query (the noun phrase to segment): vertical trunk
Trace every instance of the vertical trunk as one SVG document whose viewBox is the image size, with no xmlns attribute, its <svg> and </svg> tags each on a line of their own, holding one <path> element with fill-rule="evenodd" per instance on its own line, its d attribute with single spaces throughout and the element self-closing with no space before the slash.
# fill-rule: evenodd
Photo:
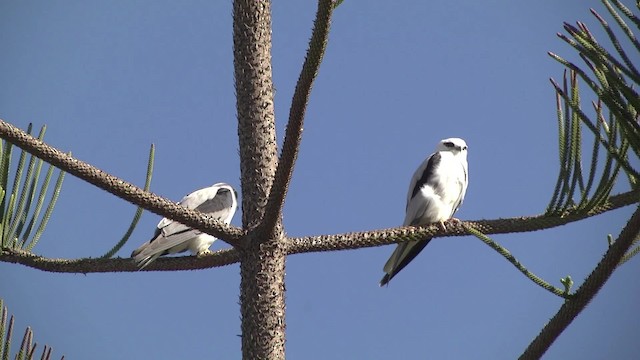
<svg viewBox="0 0 640 360">
<path fill-rule="evenodd" d="M 280 235 L 275 238 L 260 242 L 259 238 L 254 238 L 250 245 L 245 249 L 241 262 L 241 289 L 242 347 L 243 359 L 285 359 L 285 286 L 284 282 L 285 264 L 285 247 Z"/>
<path fill-rule="evenodd" d="M 242 351 L 244 359 L 284 359 L 285 326 L 284 277 L 285 251 L 280 221 L 274 229 L 255 229 L 262 217 L 273 179 L 277 162 L 277 152 L 275 132 L 271 59 L 271 18 L 269 1 L 236 0 L 233 6 L 233 18 L 234 62 L 241 169 L 243 226 L 250 233 L 241 250 L 241 283 Z"/>
<path fill-rule="evenodd" d="M 271 18 L 269 1 L 234 0 L 233 17 L 234 65 L 241 167 L 243 224 L 246 229 L 252 229 L 261 219 L 275 172 L 277 161 L 277 147 L 276 143 L 271 58 Z"/>
</svg>

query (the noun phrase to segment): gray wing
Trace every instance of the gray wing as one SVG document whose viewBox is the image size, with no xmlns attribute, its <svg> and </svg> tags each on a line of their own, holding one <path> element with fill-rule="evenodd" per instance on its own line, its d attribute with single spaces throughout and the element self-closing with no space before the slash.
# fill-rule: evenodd
<svg viewBox="0 0 640 360">
<path fill-rule="evenodd" d="M 146 266 L 158 257 L 170 253 L 176 253 L 188 250 L 188 241 L 201 234 L 201 231 L 192 229 L 185 225 L 167 218 L 163 218 L 160 222 L 153 238 L 134 251 L 132 255 L 142 268 Z M 205 213 L 210 213 L 213 218 L 220 220 L 228 224 L 235 213 L 236 203 L 234 190 L 229 186 L 221 183 L 208 188 L 198 190 L 184 197 L 179 203 L 182 206 Z"/>
<path fill-rule="evenodd" d="M 188 241 L 201 234 L 201 232 L 185 227 L 184 231 L 175 233 L 165 238 L 160 231 L 158 235 L 142 245 L 132 253 L 132 256 L 140 268 L 141 269 L 145 267 L 159 257 L 167 254 L 185 252 L 188 248 Z"/>
<path fill-rule="evenodd" d="M 209 197 L 203 202 L 196 206 L 195 210 L 205 213 L 209 213 L 212 218 L 217 219 L 226 223 L 229 223 L 235 212 L 236 203 L 235 196 L 229 188 L 220 188 L 214 197 Z"/>
<path fill-rule="evenodd" d="M 440 187 L 434 175 L 440 164 L 442 156 L 441 156 L 440 152 L 436 152 L 423 161 L 414 174 L 411 180 L 408 192 L 406 206 L 408 207 L 411 201 L 424 185 L 428 184 L 435 188 Z"/>
<path fill-rule="evenodd" d="M 211 213 L 211 216 L 222 221 L 227 221 L 226 219 L 235 212 L 234 201 L 234 197 L 229 188 L 220 186 L 227 185 L 220 183 L 213 186 L 195 191 L 182 198 L 178 204 L 186 208 L 199 211 L 205 213 Z M 165 236 L 171 235 L 173 233 L 183 231 L 184 225 L 177 223 L 172 220 L 164 217 L 159 223 L 157 227 L 162 230 Z"/>
<path fill-rule="evenodd" d="M 468 185 L 468 165 L 466 161 L 465 161 L 461 163 L 463 174 L 462 173 L 462 178 L 460 179 L 461 185 L 459 196 L 453 208 L 453 210 L 451 215 L 452 217 L 462 204 L 463 203 Z"/>
</svg>

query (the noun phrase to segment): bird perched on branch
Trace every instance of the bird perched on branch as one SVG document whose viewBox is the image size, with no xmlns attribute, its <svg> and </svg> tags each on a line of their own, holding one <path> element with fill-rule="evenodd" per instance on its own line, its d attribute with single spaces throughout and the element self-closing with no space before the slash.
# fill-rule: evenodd
<svg viewBox="0 0 640 360">
<path fill-rule="evenodd" d="M 436 148 L 436 152 L 430 155 L 418 168 L 412 177 L 408 191 L 405 217 L 403 226 L 421 226 L 439 223 L 441 227 L 445 228 L 445 221 L 451 220 L 460 221 L 452 217 L 462 203 L 467 189 L 468 181 L 467 146 L 465 140 L 458 138 L 449 138 L 440 141 Z M 383 268 L 386 273 L 380 282 L 380 286 L 387 284 L 393 277 L 412 261 L 429 242 L 431 238 L 415 241 L 406 241 L 398 244 L 395 250 Z"/>
<path fill-rule="evenodd" d="M 163 218 L 158 224 L 154 236 L 131 253 L 131 255 L 141 270 L 159 257 L 164 255 L 183 252 L 189 250 L 192 254 L 200 256 L 210 253 L 209 247 L 217 238 L 167 218 Z M 211 217 L 227 224 L 231 222 L 237 208 L 237 193 L 231 186 L 225 183 L 216 183 L 210 187 L 204 188 L 193 192 L 184 197 L 178 204 L 186 208 L 210 214 Z"/>
</svg>

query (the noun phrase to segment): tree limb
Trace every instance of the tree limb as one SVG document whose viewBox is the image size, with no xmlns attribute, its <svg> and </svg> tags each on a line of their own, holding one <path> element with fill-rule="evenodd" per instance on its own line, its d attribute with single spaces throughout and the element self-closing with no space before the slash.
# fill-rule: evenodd
<svg viewBox="0 0 640 360">
<path fill-rule="evenodd" d="M 58 273 L 77 273 L 81 274 L 96 273 L 161 271 L 194 270 L 225 266 L 239 262 L 239 253 L 233 248 L 214 252 L 210 255 L 199 257 L 193 256 L 171 257 L 161 257 L 145 268 L 140 270 L 131 258 L 97 258 L 63 259 L 47 258 L 24 251 L 9 249 L 0 249 L 0 261 L 24 265 L 39 270 Z"/>
<path fill-rule="evenodd" d="M 286 238 L 287 254 L 332 251 L 387 245 L 404 241 L 421 239 L 427 237 L 445 237 L 470 235 L 463 226 L 472 226 L 487 235 L 536 231 L 568 224 L 636 203 L 639 201 L 640 191 L 631 191 L 613 196 L 604 204 L 587 213 L 567 213 L 562 216 L 547 217 L 543 215 L 531 217 L 520 217 L 492 220 L 477 220 L 466 222 L 459 226 L 449 225 L 446 231 L 442 231 L 439 226 L 431 226 L 422 228 L 406 227 L 331 235 Z M 46 271 L 76 273 L 137 271 L 130 259 L 52 259 L 31 254 L 4 249 L 0 254 L 0 261 L 20 264 Z M 230 249 L 215 252 L 210 255 L 199 257 L 188 256 L 173 258 L 159 258 L 144 271 L 193 270 L 227 265 L 240 261 L 237 250 Z"/>
<path fill-rule="evenodd" d="M 618 238 L 611 246 L 603 258 L 594 270 L 571 298 L 564 303 L 556 314 L 544 327 L 540 333 L 530 344 L 525 351 L 520 357 L 520 359 L 540 359 L 557 338 L 586 307 L 599 291 L 612 274 L 640 231 L 640 205 L 629 220 L 627 224 L 620 234 Z"/>
<path fill-rule="evenodd" d="M 174 220 L 214 236 L 228 243 L 233 246 L 237 246 L 244 233 L 242 229 L 211 219 L 205 214 L 185 208 L 175 203 L 150 192 L 145 191 L 134 185 L 107 173 L 91 165 L 81 161 L 33 137 L 14 126 L 0 119 L 0 137 L 41 159 L 75 176 L 123 199 L 157 214 Z"/>
<path fill-rule="evenodd" d="M 446 231 L 441 230 L 439 226 L 433 225 L 426 227 L 405 227 L 331 235 L 310 236 L 290 239 L 288 253 L 298 253 L 332 251 L 380 246 L 410 240 L 418 240 L 430 237 L 441 237 L 470 235 L 460 223 L 458 226 L 448 225 Z M 640 191 L 636 190 L 617 195 L 611 196 L 607 202 L 588 211 L 569 211 L 557 216 L 550 216 L 542 215 L 530 217 L 519 217 L 503 219 L 471 221 L 464 223 L 485 234 L 498 234 L 528 232 L 546 229 L 563 225 L 593 216 L 618 208 L 640 202 Z"/>
<path fill-rule="evenodd" d="M 333 0 L 319 0 L 318 7 L 308 50 L 295 90 L 293 97 L 282 150 L 276 171 L 274 181 L 266 208 L 264 220 L 262 225 L 267 229 L 271 229 L 280 217 L 298 153 L 302 136 L 304 119 L 312 87 L 324 55 L 327 44 L 332 14 L 335 5 Z"/>
</svg>

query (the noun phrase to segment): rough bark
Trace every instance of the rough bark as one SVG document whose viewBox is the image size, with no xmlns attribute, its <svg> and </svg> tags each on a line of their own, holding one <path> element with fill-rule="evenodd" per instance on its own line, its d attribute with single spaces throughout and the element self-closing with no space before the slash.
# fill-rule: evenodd
<svg viewBox="0 0 640 360">
<path fill-rule="evenodd" d="M 263 217 L 266 203 L 270 192 L 277 163 L 277 150 L 275 128 L 271 58 L 271 18 L 269 1 L 237 0 L 233 6 L 233 20 L 234 62 L 241 169 L 243 227 L 249 231 L 241 250 L 241 285 L 240 296 L 242 325 L 242 351 L 244 359 L 284 359 L 285 329 L 284 272 L 286 249 L 279 220 L 270 230 L 259 226 Z"/>
<path fill-rule="evenodd" d="M 594 298 L 611 276 L 630 247 L 632 246 L 640 231 L 640 207 L 638 207 L 618 237 L 608 250 L 603 258 L 589 276 L 575 293 L 573 297 L 564 303 L 554 317 L 549 320 L 537 337 L 531 342 L 519 359 L 523 360 L 534 359 L 540 359 L 555 341 L 572 322 L 586 307 Z"/>
</svg>

